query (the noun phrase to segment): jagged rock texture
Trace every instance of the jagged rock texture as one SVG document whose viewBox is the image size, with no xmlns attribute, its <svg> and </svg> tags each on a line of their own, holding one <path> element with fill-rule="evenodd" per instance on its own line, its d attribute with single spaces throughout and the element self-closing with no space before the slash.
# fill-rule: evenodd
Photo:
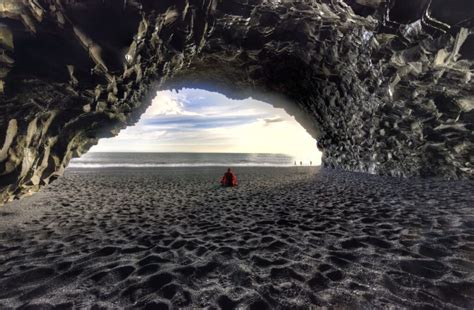
<svg viewBox="0 0 474 310">
<path fill-rule="evenodd" d="M 470 0 L 447 1 L 437 0 L 390 1 L 376 0 L 272 0 L 162 0 L 0 0 L 0 201 L 6 201 L 36 191 L 61 175 L 71 158 L 85 152 L 102 137 L 109 137 L 137 121 L 157 89 L 205 85 L 232 97 L 254 97 L 286 109 L 317 139 L 325 166 L 395 176 L 435 176 L 452 179 L 473 178 L 474 152 L 474 83 L 472 77 L 474 66 L 474 3 Z"/>
</svg>

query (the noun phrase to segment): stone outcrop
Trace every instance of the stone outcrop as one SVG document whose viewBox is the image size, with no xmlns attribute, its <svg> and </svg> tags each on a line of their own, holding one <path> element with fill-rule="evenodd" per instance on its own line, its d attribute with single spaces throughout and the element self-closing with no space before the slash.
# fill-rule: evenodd
<svg viewBox="0 0 474 310">
<path fill-rule="evenodd" d="M 61 175 L 71 158 L 84 153 L 102 137 L 114 136 L 122 129 L 136 122 L 158 89 L 207 85 L 231 97 L 255 97 L 287 110 L 316 138 L 324 154 L 323 163 L 329 167 L 403 177 L 418 176 L 436 176 L 450 179 L 473 178 L 474 143 L 474 3 L 470 0 L 447 1 L 437 0 L 305 0 L 162 0 L 0 0 L 0 202 L 36 191 Z"/>
</svg>

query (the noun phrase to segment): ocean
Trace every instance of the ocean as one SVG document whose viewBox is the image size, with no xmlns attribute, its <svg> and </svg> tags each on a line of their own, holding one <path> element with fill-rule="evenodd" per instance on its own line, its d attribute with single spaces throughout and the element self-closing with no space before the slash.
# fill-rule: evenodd
<svg viewBox="0 0 474 310">
<path fill-rule="evenodd" d="M 240 153 L 105 153 L 91 152 L 72 160 L 69 167 L 74 168 L 112 168 L 116 167 L 133 168 L 168 167 L 195 167 L 218 166 L 240 167 L 245 166 L 281 167 L 294 165 L 295 159 L 291 156 L 283 154 Z M 303 162 L 303 165 L 309 165 L 309 162 Z"/>
</svg>

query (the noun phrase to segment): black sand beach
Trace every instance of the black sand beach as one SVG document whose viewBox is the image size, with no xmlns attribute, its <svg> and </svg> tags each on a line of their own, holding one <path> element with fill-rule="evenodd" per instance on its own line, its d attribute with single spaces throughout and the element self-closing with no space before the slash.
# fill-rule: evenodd
<svg viewBox="0 0 474 310">
<path fill-rule="evenodd" d="M 474 307 L 474 181 L 403 180 L 352 173 L 328 171 L 307 167 L 287 168 L 237 168 L 240 184 L 238 188 L 219 188 L 218 183 L 224 168 L 191 168 L 68 170 L 66 175 L 37 195 L 10 204 L 0 210 L 0 308 L 49 309 L 113 309 L 126 308 L 165 309 L 315 309 L 319 308 L 356 309 L 414 308 L 419 309 L 454 309 Z"/>
</svg>

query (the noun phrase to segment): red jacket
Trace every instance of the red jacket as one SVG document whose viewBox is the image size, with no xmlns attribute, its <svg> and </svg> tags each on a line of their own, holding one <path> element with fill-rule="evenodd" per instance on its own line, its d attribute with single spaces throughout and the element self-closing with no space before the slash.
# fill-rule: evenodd
<svg viewBox="0 0 474 310">
<path fill-rule="evenodd" d="M 222 186 L 237 186 L 238 184 L 237 177 L 231 172 L 226 172 L 222 178 L 221 181 Z"/>
</svg>

